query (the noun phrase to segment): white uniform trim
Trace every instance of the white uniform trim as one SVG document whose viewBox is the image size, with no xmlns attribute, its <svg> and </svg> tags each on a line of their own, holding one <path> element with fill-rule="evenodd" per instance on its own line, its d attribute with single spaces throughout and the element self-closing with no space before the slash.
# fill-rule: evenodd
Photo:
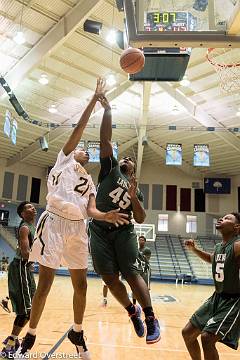
<svg viewBox="0 0 240 360">
<path fill-rule="evenodd" d="M 224 318 L 220 324 L 216 332 L 215 331 L 215 335 L 217 335 L 219 331 L 221 334 L 220 330 L 222 326 L 226 320 L 227 318 L 230 314 L 236 305 L 240 300 L 240 299 L 237 299 L 233 305 Z M 228 333 L 225 333 L 225 337 L 226 335 Z M 231 330 L 226 331 L 228 332 Z"/>
</svg>

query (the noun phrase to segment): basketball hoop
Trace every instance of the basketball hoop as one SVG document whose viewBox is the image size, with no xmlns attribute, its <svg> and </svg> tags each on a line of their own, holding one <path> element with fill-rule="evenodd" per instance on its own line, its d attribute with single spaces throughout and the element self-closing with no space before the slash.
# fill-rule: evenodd
<svg viewBox="0 0 240 360">
<path fill-rule="evenodd" d="M 220 86 L 223 91 L 229 93 L 235 92 L 240 90 L 240 62 L 234 60 L 234 56 L 237 53 L 232 50 L 234 49 L 221 49 L 209 48 L 206 56 L 208 61 L 215 69 L 219 77 L 220 82 Z"/>
</svg>

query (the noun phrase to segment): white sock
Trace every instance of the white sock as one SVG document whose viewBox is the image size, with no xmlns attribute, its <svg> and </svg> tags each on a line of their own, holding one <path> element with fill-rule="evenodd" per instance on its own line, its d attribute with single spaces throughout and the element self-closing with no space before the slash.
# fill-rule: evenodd
<svg viewBox="0 0 240 360">
<path fill-rule="evenodd" d="M 79 332 L 82 331 L 82 324 L 78 324 L 74 323 L 73 325 L 73 329 L 75 332 Z"/>
<path fill-rule="evenodd" d="M 107 297 L 102 297 L 104 298 L 102 299 L 107 301 Z"/>
<path fill-rule="evenodd" d="M 36 336 L 36 328 L 34 329 L 29 327 L 27 332 L 32 335 L 35 336 Z"/>
</svg>

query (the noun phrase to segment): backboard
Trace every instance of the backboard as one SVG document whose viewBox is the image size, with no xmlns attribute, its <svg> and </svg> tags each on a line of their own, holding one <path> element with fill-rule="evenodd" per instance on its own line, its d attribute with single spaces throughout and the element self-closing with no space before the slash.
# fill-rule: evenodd
<svg viewBox="0 0 240 360">
<path fill-rule="evenodd" d="M 155 241 L 156 236 L 155 231 L 155 225 L 153 224 L 139 224 L 134 222 L 134 226 L 136 233 L 138 237 L 141 236 L 145 236 L 146 240 L 149 241 Z"/>
<path fill-rule="evenodd" d="M 173 48 L 191 48 L 195 47 L 214 48 L 240 47 L 240 0 L 140 0 L 124 0 L 124 5 L 126 20 L 127 34 L 129 45 L 138 48 L 152 47 Z"/>
</svg>

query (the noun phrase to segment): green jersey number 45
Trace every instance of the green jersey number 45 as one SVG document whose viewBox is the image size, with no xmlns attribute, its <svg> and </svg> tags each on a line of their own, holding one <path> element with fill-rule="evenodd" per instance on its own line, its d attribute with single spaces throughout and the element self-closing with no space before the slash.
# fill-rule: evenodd
<svg viewBox="0 0 240 360">
<path fill-rule="evenodd" d="M 127 191 L 124 189 L 120 187 L 118 187 L 109 193 L 109 195 L 112 199 L 112 201 L 114 204 L 118 204 L 119 207 L 123 209 L 127 209 L 131 204 L 131 200 L 129 195 Z"/>
</svg>

